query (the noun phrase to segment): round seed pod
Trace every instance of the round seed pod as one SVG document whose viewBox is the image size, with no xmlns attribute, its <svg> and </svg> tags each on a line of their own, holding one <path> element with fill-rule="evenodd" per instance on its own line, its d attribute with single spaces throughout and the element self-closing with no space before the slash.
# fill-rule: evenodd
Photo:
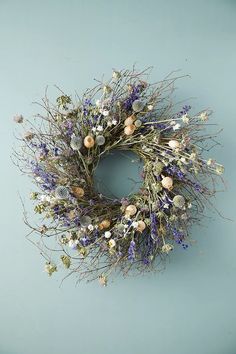
<svg viewBox="0 0 236 354">
<path fill-rule="evenodd" d="M 182 209 L 184 207 L 185 203 L 185 198 L 181 195 L 176 195 L 173 199 L 173 203 L 175 207 Z"/>
<path fill-rule="evenodd" d="M 162 162 L 158 161 L 154 166 L 154 174 L 157 176 L 159 176 L 161 173 L 164 167 L 164 164 Z"/>
<path fill-rule="evenodd" d="M 139 128 L 140 127 L 142 126 L 142 121 L 140 120 L 136 120 L 134 123 L 135 127 Z"/>
<path fill-rule="evenodd" d="M 176 149 L 180 147 L 180 143 L 176 140 L 170 140 L 168 143 L 169 147 L 172 149 Z"/>
<path fill-rule="evenodd" d="M 126 126 L 124 130 L 125 135 L 127 135 L 128 136 L 133 134 L 135 130 L 135 126 L 132 124 L 127 126 Z"/>
<path fill-rule="evenodd" d="M 55 190 L 55 197 L 59 199 L 67 199 L 69 196 L 69 190 L 64 186 L 58 186 Z"/>
<path fill-rule="evenodd" d="M 85 137 L 84 140 L 84 146 L 89 149 L 93 147 L 95 143 L 94 138 L 91 136 L 89 135 Z"/>
<path fill-rule="evenodd" d="M 137 209 L 135 205 L 128 205 L 125 210 L 125 212 L 126 214 L 131 216 L 136 214 L 137 210 Z"/>
<path fill-rule="evenodd" d="M 139 100 L 135 100 L 132 105 L 132 108 L 134 112 L 138 112 L 142 111 L 145 105 L 143 101 Z"/>
<path fill-rule="evenodd" d="M 106 219 L 104 219 L 99 225 L 100 230 L 109 228 L 111 223 L 110 220 Z"/>
<path fill-rule="evenodd" d="M 163 187 L 170 190 L 173 186 L 173 179 L 170 177 L 164 177 L 161 182 Z"/>
<path fill-rule="evenodd" d="M 139 222 L 138 220 L 138 225 L 136 229 L 137 231 L 142 232 L 146 227 L 146 225 L 144 221 L 140 220 Z"/>
<path fill-rule="evenodd" d="M 79 187 L 72 187 L 72 191 L 74 196 L 78 198 L 82 198 L 83 197 L 85 193 L 83 188 Z"/>
<path fill-rule="evenodd" d="M 80 223 L 82 227 L 88 227 L 89 224 L 90 226 L 92 219 L 91 221 L 91 217 L 87 216 L 82 216 L 80 219 Z"/>
<path fill-rule="evenodd" d="M 98 135 L 96 138 L 96 144 L 100 146 L 104 145 L 105 141 L 105 137 L 102 135 Z"/>
<path fill-rule="evenodd" d="M 76 151 L 80 150 L 80 149 L 82 146 L 82 141 L 81 137 L 77 136 L 73 136 L 71 139 L 70 145 L 72 149 Z"/>
<path fill-rule="evenodd" d="M 133 115 L 129 116 L 128 118 L 126 118 L 124 123 L 126 127 L 127 126 L 132 125 L 135 119 Z"/>
</svg>

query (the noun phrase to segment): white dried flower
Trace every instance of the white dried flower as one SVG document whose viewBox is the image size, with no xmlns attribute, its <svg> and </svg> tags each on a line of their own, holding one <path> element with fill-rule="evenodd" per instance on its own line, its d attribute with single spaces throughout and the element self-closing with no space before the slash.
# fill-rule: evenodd
<svg viewBox="0 0 236 354">
<path fill-rule="evenodd" d="M 168 254 L 172 249 L 173 251 L 173 245 L 169 244 L 164 244 L 162 247 L 162 251 L 163 253 L 167 253 Z"/>
<path fill-rule="evenodd" d="M 106 231 L 104 234 L 105 238 L 110 238 L 111 236 L 111 232 L 110 231 Z"/>
<path fill-rule="evenodd" d="M 147 107 L 149 111 L 153 110 L 154 106 L 151 104 L 150 103 Z"/>
<path fill-rule="evenodd" d="M 17 116 L 13 116 L 15 117 L 13 118 L 16 123 L 23 123 L 23 121 L 24 119 L 22 115 L 15 115 Z"/>
<path fill-rule="evenodd" d="M 183 123 L 188 124 L 189 122 L 189 118 L 187 114 L 184 114 L 182 117 L 182 119 Z"/>
<path fill-rule="evenodd" d="M 119 71 L 115 71 L 115 69 L 112 74 L 112 78 L 115 80 L 117 80 L 121 77 L 121 73 Z"/>
<path fill-rule="evenodd" d="M 79 242 L 76 238 L 76 240 L 70 239 L 68 243 L 68 246 L 73 249 L 76 249 Z"/>
<path fill-rule="evenodd" d="M 110 248 L 114 248 L 116 245 L 116 243 L 114 239 L 110 239 L 108 243 Z"/>
<path fill-rule="evenodd" d="M 224 173 L 224 166 L 222 165 L 217 165 L 216 168 L 216 173 L 220 175 Z"/>
<path fill-rule="evenodd" d="M 109 112 L 110 114 L 109 110 L 105 109 L 100 109 L 99 111 L 102 115 L 107 117 L 108 115 L 109 117 Z"/>
<path fill-rule="evenodd" d="M 94 226 L 91 224 L 89 224 L 87 228 L 88 228 L 89 231 L 93 231 L 94 230 Z"/>
<path fill-rule="evenodd" d="M 97 131 L 102 132 L 103 130 L 103 126 L 99 125 L 97 127 Z"/>
<path fill-rule="evenodd" d="M 117 125 L 117 123 L 118 123 L 116 119 L 113 119 L 111 123 L 113 124 L 111 125 Z"/>
<path fill-rule="evenodd" d="M 207 112 L 208 111 L 203 111 L 205 112 L 200 113 L 199 117 L 201 121 L 205 121 L 204 122 L 208 120 L 209 116 Z"/>
<path fill-rule="evenodd" d="M 43 194 L 42 196 L 41 194 L 39 198 L 41 202 L 50 202 L 51 201 L 51 197 L 48 195 Z"/>
<path fill-rule="evenodd" d="M 179 129 L 180 129 L 181 125 L 178 123 L 173 126 L 173 130 L 175 131 Z"/>
</svg>

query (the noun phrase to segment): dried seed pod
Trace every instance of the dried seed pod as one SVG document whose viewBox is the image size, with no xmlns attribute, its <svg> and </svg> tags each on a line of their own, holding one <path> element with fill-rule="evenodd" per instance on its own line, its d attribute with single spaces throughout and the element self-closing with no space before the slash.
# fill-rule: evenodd
<svg viewBox="0 0 236 354">
<path fill-rule="evenodd" d="M 80 219 L 80 223 L 82 227 L 88 227 L 88 225 L 90 225 L 92 221 L 91 217 L 87 216 L 82 216 Z"/>
<path fill-rule="evenodd" d="M 110 220 L 106 219 L 105 219 L 99 224 L 99 228 L 100 230 L 109 228 L 111 223 Z"/>
<path fill-rule="evenodd" d="M 138 112 L 142 111 L 145 105 L 145 103 L 143 101 L 139 100 L 135 100 L 132 105 L 132 108 L 134 112 Z"/>
<path fill-rule="evenodd" d="M 94 138 L 91 136 L 89 135 L 85 137 L 84 140 L 84 146 L 89 149 L 93 147 L 95 143 Z"/>
<path fill-rule="evenodd" d="M 100 146 L 104 145 L 105 143 L 105 137 L 102 135 L 98 135 L 96 138 L 96 144 Z"/>
<path fill-rule="evenodd" d="M 185 203 L 185 198 L 181 195 L 176 195 L 173 199 L 173 203 L 175 207 L 182 209 L 184 207 Z"/>
<path fill-rule="evenodd" d="M 125 135 L 127 135 L 128 136 L 133 134 L 135 130 L 135 126 L 132 124 L 127 126 L 126 126 L 124 130 Z"/>
<path fill-rule="evenodd" d="M 83 188 L 75 186 L 73 188 L 72 186 L 72 191 L 74 196 L 77 198 L 81 198 L 83 197 L 85 193 Z"/>
<path fill-rule="evenodd" d="M 173 179 L 170 177 L 164 177 L 161 182 L 163 187 L 169 190 L 172 189 L 173 185 Z"/>
<path fill-rule="evenodd" d="M 71 137 L 70 145 L 72 149 L 76 151 L 80 150 L 80 149 L 82 146 L 82 141 L 81 137 L 77 136 L 72 136 L 74 137 Z"/>
<path fill-rule="evenodd" d="M 144 221 L 140 220 L 138 221 L 138 225 L 136 229 L 137 231 L 142 232 L 146 227 L 146 225 Z"/>
<path fill-rule="evenodd" d="M 125 212 L 126 214 L 131 216 L 136 214 L 137 210 L 137 207 L 134 205 L 128 205 L 125 210 Z"/>
<path fill-rule="evenodd" d="M 180 143 L 176 140 L 170 140 L 168 143 L 169 147 L 172 149 L 176 149 L 180 147 Z"/>
<path fill-rule="evenodd" d="M 132 125 L 135 120 L 135 116 L 133 115 L 129 116 L 128 118 L 126 118 L 124 123 L 126 127 L 127 126 Z"/>
<path fill-rule="evenodd" d="M 61 199 L 67 199 L 69 196 L 69 190 L 64 186 L 58 186 L 55 190 L 55 194 L 56 198 Z"/>
</svg>

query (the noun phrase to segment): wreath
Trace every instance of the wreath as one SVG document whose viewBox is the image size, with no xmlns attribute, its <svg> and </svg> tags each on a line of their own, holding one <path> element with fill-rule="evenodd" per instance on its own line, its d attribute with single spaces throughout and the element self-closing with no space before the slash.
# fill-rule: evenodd
<svg viewBox="0 0 236 354">
<path fill-rule="evenodd" d="M 212 112 L 208 109 L 195 114 L 190 114 L 191 106 L 185 105 L 180 109 L 178 104 L 174 105 L 172 97 L 176 79 L 172 74 L 158 83 L 148 83 L 150 68 L 140 72 L 133 70 L 113 71 L 111 80 L 97 80 L 94 88 L 88 89 L 80 98 L 77 94 L 74 99 L 62 92 L 53 105 L 46 95 L 39 104 L 44 111 L 28 121 L 21 114 L 13 118 L 18 123 L 22 123 L 23 131 L 18 138 L 22 142 L 20 151 L 15 152 L 15 162 L 22 172 L 30 176 L 37 188 L 30 194 L 35 203 L 34 210 L 39 216 L 39 220 L 32 225 L 29 221 L 25 210 L 24 221 L 30 228 L 30 232 L 27 236 L 39 249 L 46 261 L 45 270 L 50 276 L 61 267 L 69 269 L 64 278 L 75 273 L 78 281 L 84 279 L 91 280 L 98 279 L 102 285 L 106 285 L 109 276 L 115 271 L 121 271 L 123 275 L 161 269 L 167 256 L 177 245 L 185 249 L 191 244 L 190 229 L 193 223 L 200 221 L 204 214 L 207 206 L 212 206 L 211 197 L 215 195 L 217 181 L 222 179 L 223 167 L 213 159 L 203 157 L 215 144 L 216 134 L 205 133 L 205 128 Z M 111 199 L 98 192 L 94 186 L 94 173 L 101 158 L 114 149 L 133 152 L 143 160 L 142 185 L 138 192 L 121 199 Z"/>
</svg>

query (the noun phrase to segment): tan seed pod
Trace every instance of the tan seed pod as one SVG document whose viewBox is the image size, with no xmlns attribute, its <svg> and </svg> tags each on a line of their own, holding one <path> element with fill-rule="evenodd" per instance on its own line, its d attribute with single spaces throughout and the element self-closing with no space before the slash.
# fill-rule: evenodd
<svg viewBox="0 0 236 354">
<path fill-rule="evenodd" d="M 91 136 L 89 135 L 85 137 L 84 140 L 84 146 L 89 149 L 93 147 L 95 143 L 94 138 Z"/>
<path fill-rule="evenodd" d="M 134 205 L 128 205 L 126 208 L 125 212 L 126 214 L 131 216 L 136 214 L 137 210 L 136 206 Z"/>
<path fill-rule="evenodd" d="M 125 135 L 127 135 L 128 136 L 133 134 L 135 130 L 135 126 L 132 124 L 127 126 L 126 126 L 124 130 Z"/>
<path fill-rule="evenodd" d="M 176 149 L 180 147 L 180 143 L 176 140 L 170 140 L 168 143 L 169 147 L 172 149 Z"/>
<path fill-rule="evenodd" d="M 133 115 L 129 116 L 128 118 L 126 118 L 124 123 L 126 127 L 127 126 L 132 125 L 135 120 L 135 116 Z"/>
<path fill-rule="evenodd" d="M 99 229 L 101 230 L 109 228 L 111 223 L 110 220 L 106 219 L 104 219 L 99 225 Z"/>
<path fill-rule="evenodd" d="M 139 222 L 138 220 L 138 225 L 136 229 L 137 231 L 142 232 L 146 227 L 146 225 L 144 221 L 140 220 Z"/>
<path fill-rule="evenodd" d="M 173 179 L 170 177 L 164 177 L 161 182 L 163 187 L 169 190 L 172 189 L 173 185 Z"/>
<path fill-rule="evenodd" d="M 85 193 L 83 188 L 79 187 L 72 187 L 72 191 L 75 197 L 77 198 L 81 198 L 83 197 Z"/>
</svg>

